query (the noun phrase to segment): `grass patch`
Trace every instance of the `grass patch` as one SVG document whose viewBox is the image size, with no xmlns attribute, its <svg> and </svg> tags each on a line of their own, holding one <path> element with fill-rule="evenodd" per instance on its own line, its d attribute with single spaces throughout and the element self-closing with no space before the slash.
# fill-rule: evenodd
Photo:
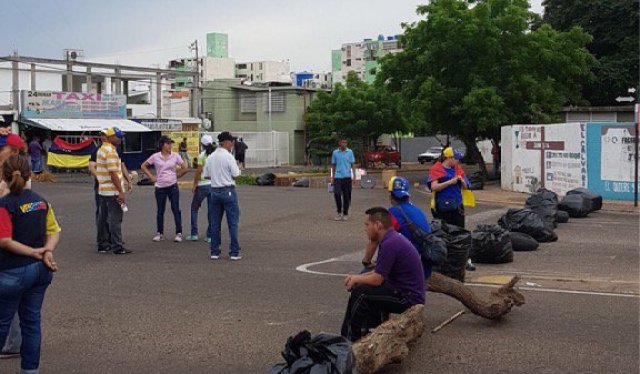
<svg viewBox="0 0 640 374">
<path fill-rule="evenodd" d="M 237 186 L 238 185 L 257 185 L 256 180 L 257 176 L 252 174 L 247 174 L 249 175 L 242 175 L 238 177 L 235 181 Z"/>
</svg>

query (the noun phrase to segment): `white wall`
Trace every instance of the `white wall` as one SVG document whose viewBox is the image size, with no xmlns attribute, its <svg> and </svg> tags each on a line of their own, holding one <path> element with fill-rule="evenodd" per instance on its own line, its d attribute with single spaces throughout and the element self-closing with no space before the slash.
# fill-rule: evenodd
<svg viewBox="0 0 640 374">
<path fill-rule="evenodd" d="M 203 74 L 202 81 L 211 81 L 219 79 L 231 79 L 235 78 L 235 60 L 230 58 L 219 58 L 207 57 L 203 59 Z"/>
<path fill-rule="evenodd" d="M 575 123 L 546 125 L 515 125 L 502 128 L 502 180 L 501 184 L 503 189 L 521 192 L 535 192 L 539 187 L 544 187 L 561 195 L 572 189 L 579 187 L 587 187 L 586 142 L 586 130 L 584 124 Z M 544 151 L 540 148 L 541 143 L 545 144 Z M 544 131 L 544 142 L 541 141 Z"/>
</svg>

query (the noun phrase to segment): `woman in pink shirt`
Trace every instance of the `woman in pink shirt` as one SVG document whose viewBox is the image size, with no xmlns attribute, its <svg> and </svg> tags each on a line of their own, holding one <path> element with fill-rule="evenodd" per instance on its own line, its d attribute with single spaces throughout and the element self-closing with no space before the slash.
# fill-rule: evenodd
<svg viewBox="0 0 640 374">
<path fill-rule="evenodd" d="M 141 168 L 146 175 L 155 183 L 155 194 L 157 205 L 157 232 L 153 239 L 154 243 L 164 240 L 164 216 L 167 198 L 169 199 L 174 217 L 176 229 L 176 235 L 173 241 L 178 242 L 182 242 L 182 226 L 181 213 L 179 203 L 179 191 L 177 180 L 187 173 L 187 165 L 178 154 L 172 152 L 172 144 L 175 142 L 167 136 L 161 136 L 159 143 L 160 151 L 152 155 L 142 164 Z M 155 166 L 156 175 L 154 175 L 148 170 L 151 165 Z"/>
</svg>

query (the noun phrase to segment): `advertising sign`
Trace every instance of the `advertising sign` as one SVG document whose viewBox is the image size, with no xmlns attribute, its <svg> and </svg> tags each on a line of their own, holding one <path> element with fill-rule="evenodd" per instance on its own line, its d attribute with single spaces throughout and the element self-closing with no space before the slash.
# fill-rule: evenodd
<svg viewBox="0 0 640 374">
<path fill-rule="evenodd" d="M 131 119 L 136 122 L 137 122 L 153 131 L 182 131 L 182 123 L 180 120 L 160 119 Z"/>
<path fill-rule="evenodd" d="M 23 118 L 44 119 L 119 119 L 126 118 L 126 95 L 120 95 L 89 93 L 66 92 L 54 91 L 22 91 L 22 108 L 21 115 Z"/>
</svg>

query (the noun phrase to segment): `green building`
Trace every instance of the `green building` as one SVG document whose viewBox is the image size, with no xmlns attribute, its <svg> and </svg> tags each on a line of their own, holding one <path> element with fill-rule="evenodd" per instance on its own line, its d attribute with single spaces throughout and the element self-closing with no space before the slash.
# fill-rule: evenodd
<svg viewBox="0 0 640 374">
<path fill-rule="evenodd" d="M 203 98 L 204 112 L 209 113 L 214 127 L 214 131 L 247 132 L 268 132 L 273 131 L 289 133 L 289 164 L 304 164 L 305 158 L 306 132 L 306 125 L 304 118 L 307 108 L 316 95 L 318 90 L 291 86 L 242 85 L 240 79 L 228 79 L 203 82 Z M 271 92 L 271 116 L 269 116 L 269 92 Z"/>
<path fill-rule="evenodd" d="M 224 33 L 207 33 L 207 57 L 224 58 L 228 58 L 229 54 L 228 51 L 228 35 Z"/>
</svg>

